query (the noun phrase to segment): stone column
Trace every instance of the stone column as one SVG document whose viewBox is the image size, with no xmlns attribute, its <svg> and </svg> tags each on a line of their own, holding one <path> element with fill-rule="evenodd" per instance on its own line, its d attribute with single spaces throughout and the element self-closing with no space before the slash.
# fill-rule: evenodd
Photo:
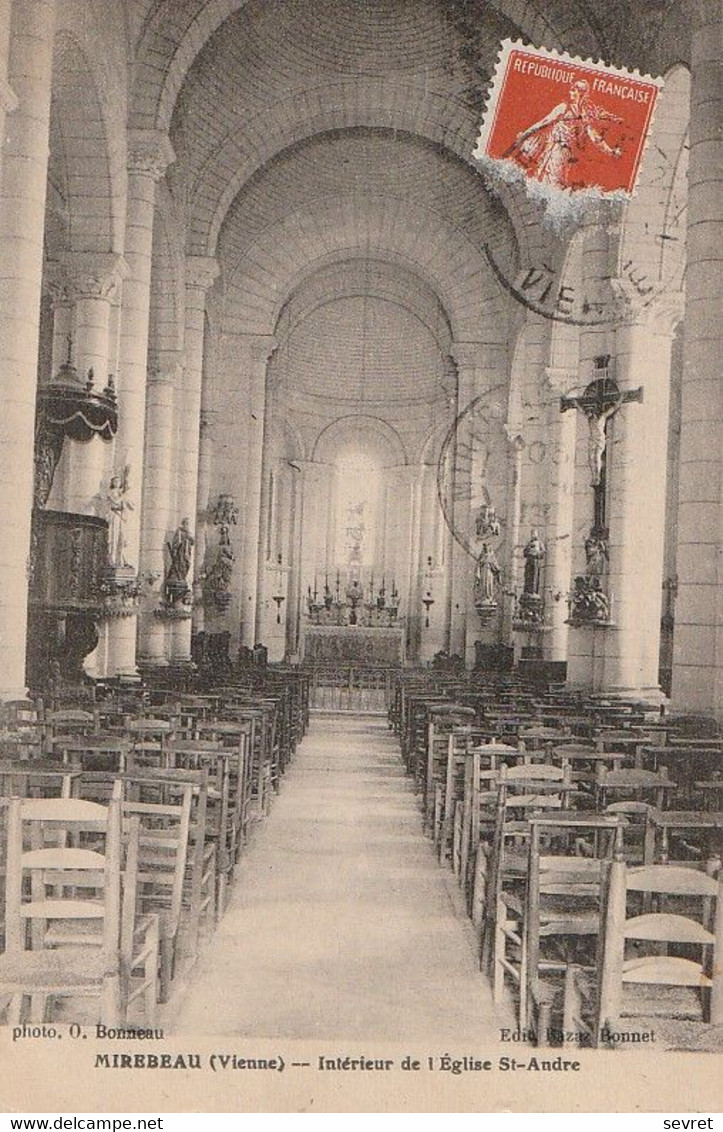
<svg viewBox="0 0 723 1132">
<path fill-rule="evenodd" d="M 171 356 L 165 360 L 163 367 L 149 374 L 146 404 L 146 426 L 140 549 L 140 575 L 142 586 L 142 602 L 139 623 L 138 658 L 141 664 L 156 667 L 168 664 L 165 624 L 158 615 L 165 564 L 164 548 L 169 531 L 174 431 L 174 392 L 180 381 L 181 364 L 177 357 Z"/>
<path fill-rule="evenodd" d="M 666 499 L 668 419 L 672 344 L 676 326 L 682 315 L 682 294 L 667 295 L 646 310 L 629 309 L 629 318 L 617 331 L 616 376 L 621 391 L 643 385 L 643 404 L 627 403 L 615 415 L 608 452 L 611 481 L 608 521 L 610 530 L 608 585 L 613 602 L 612 613 L 614 628 L 603 633 L 603 689 L 660 702 L 661 696 L 658 680 Z"/>
<path fill-rule="evenodd" d="M 450 591 L 449 634 L 448 653 L 465 657 L 466 652 L 466 634 L 468 614 L 471 598 L 473 571 L 473 559 L 457 539 L 453 538 L 451 545 L 450 574 Z M 453 343 L 451 352 L 457 368 L 457 412 L 461 415 L 478 394 L 477 375 L 482 366 L 481 347 L 475 343 Z M 455 529 L 464 532 L 470 531 L 470 491 L 465 492 L 466 484 L 458 483 L 459 465 L 455 458 L 455 480 L 452 523 Z M 474 473 L 473 468 L 465 468 L 465 475 L 471 478 Z"/>
<path fill-rule="evenodd" d="M 117 466 L 129 466 L 129 485 L 128 498 L 134 509 L 127 515 L 125 530 L 127 561 L 138 568 L 140 555 L 140 527 L 150 300 L 151 269 L 156 185 L 175 156 L 168 137 L 157 130 L 131 130 L 128 135 L 128 184 L 126 218 L 125 257 L 129 271 L 123 287 L 120 333 L 120 370 L 118 384 L 119 408 L 119 430 L 116 442 Z M 110 674 L 135 674 L 136 616 L 115 620 L 110 626 L 108 663 Z"/>
<path fill-rule="evenodd" d="M 207 564 L 206 560 L 208 541 L 208 514 L 211 503 L 210 494 L 214 438 L 213 427 L 214 411 L 202 407 L 200 414 L 197 501 L 196 511 L 197 517 L 195 537 L 194 557 L 197 578 Z M 202 585 L 196 586 L 193 614 L 193 632 L 202 632 L 205 627 L 205 611 L 203 603 Z"/>
<path fill-rule="evenodd" d="M 414 465 L 411 487 L 411 533 L 408 565 L 407 599 L 401 613 L 405 617 L 407 628 L 407 655 L 411 660 L 417 656 L 420 640 L 420 622 L 419 613 L 421 606 L 420 552 L 422 541 L 422 492 L 423 480 L 426 469 L 424 465 Z"/>
<path fill-rule="evenodd" d="M 305 591 L 302 591 L 303 579 L 301 571 L 303 485 L 303 475 L 295 459 L 292 467 L 291 488 L 291 507 L 289 569 L 289 586 L 286 653 L 290 658 L 296 656 L 298 651 L 299 627 L 300 616 L 305 607 Z"/>
<path fill-rule="evenodd" d="M 198 526 L 197 508 L 199 464 L 200 418 L 203 372 L 205 316 L 207 294 L 219 273 L 219 265 L 214 258 L 202 256 L 188 256 L 186 262 L 186 293 L 184 344 L 185 361 L 182 384 L 179 392 L 180 424 L 178 436 L 178 485 L 177 489 L 178 521 L 188 516 L 194 536 Z M 190 662 L 192 621 L 188 619 L 174 626 L 172 659 L 176 663 Z M 191 586 L 196 570 L 197 558 L 193 553 L 188 581 Z"/>
<path fill-rule="evenodd" d="M 519 566 L 520 531 L 521 515 L 523 454 L 526 446 L 523 437 L 514 427 L 506 426 L 505 431 L 508 443 L 508 495 L 506 507 L 507 515 L 506 544 L 507 542 L 506 571 L 503 564 L 503 587 L 506 592 L 500 597 L 503 612 L 502 625 L 503 642 L 508 646 L 514 643 L 512 624 L 514 609 L 514 599 L 511 595 L 517 592 L 517 585 Z M 474 642 L 468 640 L 468 656 L 474 661 Z"/>
<path fill-rule="evenodd" d="M 687 253 L 677 565 L 679 582 L 675 619 L 672 700 L 677 709 L 714 715 L 723 722 L 723 385 L 720 360 L 723 355 L 723 224 L 720 171 L 723 166 L 723 92 L 720 81 L 723 17 L 719 6 L 704 0 L 694 0 L 693 9 L 690 147 L 688 178 Z"/>
<path fill-rule="evenodd" d="M 244 529 L 242 567 L 241 644 L 252 648 L 256 642 L 260 559 L 263 553 L 261 522 L 261 503 L 266 407 L 266 376 L 267 364 L 278 343 L 272 335 L 247 335 L 235 339 L 244 350 L 246 367 L 244 375 L 248 392 L 249 424 L 247 444 Z"/>
<path fill-rule="evenodd" d="M 43 283 L 50 297 L 53 320 L 53 329 L 50 377 L 54 378 L 69 359 L 69 344 L 72 348 L 74 312 L 73 297 L 68 285 L 67 272 L 64 266 L 58 262 L 44 264 Z M 46 503 L 47 508 L 53 510 L 64 510 L 67 484 L 69 444 L 64 444 L 60 459 L 56 467 L 50 495 Z"/>
<path fill-rule="evenodd" d="M 599 304 L 605 309 L 613 309 L 615 298 L 611 284 L 611 255 L 609 229 L 604 217 L 594 207 L 583 225 L 582 284 L 586 296 L 592 304 Z M 594 496 L 590 481 L 587 451 L 587 421 L 576 420 L 577 436 L 575 490 L 572 532 L 572 575 L 585 573 L 584 543 L 594 523 Z M 586 626 L 571 628 L 568 638 L 568 682 L 582 687 L 598 690 L 602 687 L 604 678 L 604 645 L 603 636 L 607 629 Z M 614 354 L 614 332 L 610 324 L 584 326 L 581 330 L 576 388 L 581 391 L 593 380 L 595 372 L 595 357 Z M 607 589 L 607 579 L 603 579 L 603 588 Z M 576 418 L 580 418 L 579 412 L 574 410 Z"/>
<path fill-rule="evenodd" d="M 106 387 L 109 374 L 109 325 L 111 305 L 119 282 L 127 273 L 128 268 L 122 257 L 114 254 L 78 254 L 67 259 L 68 289 L 74 301 L 73 360 L 80 380 L 85 383 L 92 369 L 95 389 L 100 392 Z M 64 510 L 87 515 L 101 513 L 105 485 L 103 481 L 106 458 L 106 444 L 99 438 L 95 437 L 87 442 L 66 441 L 67 455 L 67 469 L 64 490 Z"/>
<path fill-rule="evenodd" d="M 48 151 L 55 0 L 14 3 L 10 24 L 9 85 L 17 100 L 17 108 L 7 117 L 0 188 L 0 421 L 0 522 L 3 534 L 0 557 L 0 700 L 24 696 L 27 613 L 27 572 L 33 492 L 33 446 Z M 4 81 L 0 86 L 5 110 L 13 100 Z"/>
<path fill-rule="evenodd" d="M 0 0 L 0 138 L 5 138 L 6 115 L 17 109 L 18 99 L 8 80 L 9 55 L 11 27 L 12 0 Z M 2 174 L 2 166 L 3 156 L 2 147 L 0 147 L 0 178 Z"/>
<path fill-rule="evenodd" d="M 545 589 L 545 611 L 550 630 L 544 641 L 545 659 L 559 662 L 567 660 L 569 627 L 567 623 L 568 613 L 567 595 L 571 588 L 576 434 L 577 427 L 576 412 L 561 413 L 559 399 L 570 392 L 576 382 L 576 374 L 558 367 L 547 367 L 547 376 L 551 389 L 551 400 L 547 421 L 551 454 L 550 477 L 548 485 L 549 520 L 546 533 Z"/>
<path fill-rule="evenodd" d="M 300 489 L 301 529 L 299 538 L 300 550 L 300 570 L 301 610 L 305 611 L 309 585 L 313 591 L 315 576 L 317 585 L 317 601 L 322 602 L 326 566 L 327 567 L 330 590 L 334 592 L 335 576 L 330 559 L 331 555 L 328 543 L 327 518 L 333 469 L 331 465 L 315 461 L 296 459 L 295 463 L 300 467 L 302 479 Z"/>
</svg>

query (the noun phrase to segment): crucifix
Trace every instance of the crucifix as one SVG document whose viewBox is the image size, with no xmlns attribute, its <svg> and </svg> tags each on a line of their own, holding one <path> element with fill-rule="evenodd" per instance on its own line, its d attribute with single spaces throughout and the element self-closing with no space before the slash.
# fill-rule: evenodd
<svg viewBox="0 0 723 1132">
<path fill-rule="evenodd" d="M 594 490 L 594 530 L 602 534 L 607 528 L 605 503 L 606 489 L 606 470 L 607 424 L 626 402 L 643 402 L 643 386 L 634 390 L 620 391 L 615 381 L 606 375 L 608 357 L 595 358 L 595 368 L 605 375 L 595 378 L 580 396 L 562 396 L 560 402 L 560 412 L 576 407 L 587 419 L 589 428 L 588 445 L 588 461 L 592 486 Z"/>
</svg>

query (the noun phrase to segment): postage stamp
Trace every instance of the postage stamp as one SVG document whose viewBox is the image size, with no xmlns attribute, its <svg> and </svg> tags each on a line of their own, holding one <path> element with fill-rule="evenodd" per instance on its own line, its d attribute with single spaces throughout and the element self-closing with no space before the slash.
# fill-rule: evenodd
<svg viewBox="0 0 723 1132">
<path fill-rule="evenodd" d="M 551 50 L 524 46 L 521 42 L 507 39 L 502 44 L 474 157 L 486 164 L 501 163 L 500 175 L 516 173 L 545 188 L 567 194 L 585 189 L 601 196 L 632 196 L 663 80 L 590 60 L 582 60 Z"/>
</svg>

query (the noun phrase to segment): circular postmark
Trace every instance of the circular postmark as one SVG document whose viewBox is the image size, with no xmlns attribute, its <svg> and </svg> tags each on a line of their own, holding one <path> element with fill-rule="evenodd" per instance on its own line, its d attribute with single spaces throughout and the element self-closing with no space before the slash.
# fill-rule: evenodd
<svg viewBox="0 0 723 1132">
<path fill-rule="evenodd" d="M 445 521 L 455 540 L 472 557 L 477 559 L 481 542 L 499 537 L 500 523 L 488 488 L 488 468 L 492 447 L 499 437 L 500 424 L 504 417 L 507 391 L 501 383 L 473 399 L 455 418 L 443 439 L 437 464 L 437 485 L 438 499 Z"/>
</svg>

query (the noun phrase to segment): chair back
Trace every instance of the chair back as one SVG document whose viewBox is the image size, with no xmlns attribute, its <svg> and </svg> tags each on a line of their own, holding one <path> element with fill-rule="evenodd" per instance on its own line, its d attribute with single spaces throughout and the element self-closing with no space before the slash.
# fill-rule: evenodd
<svg viewBox="0 0 723 1132">
<path fill-rule="evenodd" d="M 604 1032 L 617 1030 L 621 1015 L 635 1013 L 624 992 L 628 986 L 679 988 L 687 992 L 682 1005 L 676 1000 L 669 1016 L 691 1015 L 717 1025 L 723 1023 L 723 969 L 721 962 L 723 939 L 722 874 L 717 879 L 698 869 L 674 865 L 647 865 L 630 867 L 619 857 L 612 863 L 608 885 L 597 1028 L 598 1040 L 604 1040 Z"/>
<path fill-rule="evenodd" d="M 112 801 L 108 807 L 77 799 L 14 799 L 10 801 L 7 832 L 6 927 L 6 949 L 8 953 L 19 953 L 42 946 L 46 924 L 55 921 L 95 921 L 100 924 L 106 974 L 117 971 L 119 962 L 121 862 L 121 821 L 119 804 Z M 104 841 L 104 852 L 98 846 L 98 840 Z"/>
</svg>

